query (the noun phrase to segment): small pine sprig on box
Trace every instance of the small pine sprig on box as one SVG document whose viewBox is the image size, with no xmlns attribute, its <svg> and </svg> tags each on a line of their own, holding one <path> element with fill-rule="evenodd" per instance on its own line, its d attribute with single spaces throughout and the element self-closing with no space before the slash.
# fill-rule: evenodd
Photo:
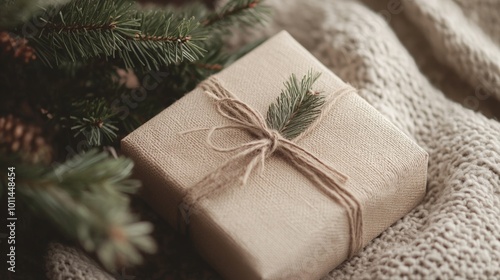
<svg viewBox="0 0 500 280">
<path fill-rule="evenodd" d="M 321 107 L 324 103 L 324 96 L 318 94 L 312 90 L 312 86 L 320 76 L 320 72 L 314 72 L 310 71 L 301 79 L 300 84 L 294 73 L 285 84 L 285 88 L 275 103 L 271 104 L 268 110 L 266 120 L 268 126 L 277 131 L 284 137 L 290 140 L 295 138 L 308 128 L 318 116 L 321 112 Z"/>
</svg>

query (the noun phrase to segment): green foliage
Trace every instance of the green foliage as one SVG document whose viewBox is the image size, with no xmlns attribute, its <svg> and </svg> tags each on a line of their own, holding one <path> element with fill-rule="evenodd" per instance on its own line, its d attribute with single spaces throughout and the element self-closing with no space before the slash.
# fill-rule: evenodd
<svg viewBox="0 0 500 280">
<path fill-rule="evenodd" d="M 31 207 L 34 213 L 48 220 L 70 239 L 77 241 L 89 252 L 94 252 L 109 270 L 122 262 L 133 264 L 140 261 L 139 251 L 151 252 L 153 247 L 147 233 L 151 230 L 151 225 L 138 222 L 136 217 L 130 213 L 127 192 L 133 193 L 138 183 L 129 179 L 132 163 L 124 158 L 113 159 L 93 150 L 65 161 L 69 150 L 86 150 L 108 146 L 118 147 L 121 138 L 191 90 L 203 79 L 219 71 L 255 46 L 259 41 L 235 53 L 229 53 L 224 47 L 224 40 L 233 26 L 252 28 L 267 17 L 268 9 L 259 1 L 231 0 L 219 10 L 213 11 L 200 4 L 194 4 L 187 8 L 159 7 L 148 10 L 132 0 L 20 0 L 14 1 L 0 0 L 0 30 L 7 31 L 12 38 L 27 39 L 28 45 L 34 49 L 37 59 L 26 63 L 3 51 L 0 43 L 0 85 L 1 91 L 0 116 L 10 114 L 35 124 L 51 135 L 56 160 L 65 163 L 51 167 L 41 164 L 33 165 L 17 160 L 0 157 L 0 165 L 16 165 L 17 171 L 19 202 Z M 121 75 L 124 70 L 139 81 L 131 87 Z"/>
<path fill-rule="evenodd" d="M 268 10 L 260 1 L 248 1 L 232 0 L 215 12 L 197 3 L 183 8 L 164 7 L 146 10 L 132 1 L 123 0 L 111 1 L 74 0 L 62 6 L 50 6 L 39 11 L 37 18 L 12 30 L 12 34 L 28 38 L 31 45 L 35 48 L 38 59 L 28 64 L 22 64 L 0 58 L 0 86 L 7 97 L 0 109 L 8 113 L 18 114 L 19 102 L 27 103 L 36 111 L 42 109 L 49 122 L 63 134 L 59 139 L 64 142 L 57 146 L 73 145 L 87 139 L 87 147 L 116 144 L 120 138 L 194 88 L 197 83 L 231 63 L 250 48 L 231 54 L 224 49 L 224 39 L 228 32 L 229 23 L 253 28 L 253 23 L 264 20 Z M 146 88 L 147 99 L 127 107 L 127 116 L 123 118 L 111 117 L 112 113 L 122 113 L 116 111 L 136 89 L 124 87 L 118 80 L 117 70 L 133 66 L 133 71 L 139 80 L 139 87 Z M 111 120 L 105 126 L 91 125 L 101 123 L 92 110 L 81 111 L 82 100 L 98 98 L 101 106 L 109 109 L 106 118 Z M 157 71 L 168 76 L 152 87 L 147 85 L 148 77 Z M 31 26 L 29 34 L 24 34 L 24 26 Z M 207 26 L 203 25 L 209 18 L 212 23 Z"/>
<path fill-rule="evenodd" d="M 110 144 L 115 140 L 117 136 L 116 131 L 119 129 L 113 124 L 117 122 L 112 119 L 115 114 L 107 105 L 104 99 L 96 98 L 98 99 L 86 100 L 72 104 L 77 110 L 70 118 L 73 123 L 70 129 L 76 131 L 74 138 L 82 134 L 91 147 L 100 146 L 107 143 Z"/>
<path fill-rule="evenodd" d="M 135 35 L 139 26 L 138 20 L 133 17 L 132 2 L 123 0 L 117 1 L 99 1 L 83 0 L 81 1 L 72 1 L 61 7 L 53 7 L 46 10 L 42 15 L 35 18 L 29 23 L 35 28 L 31 38 L 39 58 L 49 65 L 58 65 L 65 62 L 82 62 L 94 57 L 117 57 L 120 48 L 124 48 L 124 40 Z"/>
<path fill-rule="evenodd" d="M 33 36 L 33 41 L 39 57 L 46 63 L 50 65 L 58 65 L 65 62 L 78 62 L 85 61 L 91 58 L 118 59 L 124 63 L 125 67 L 133 67 L 142 66 L 148 69 L 158 69 L 159 66 L 181 61 L 185 59 L 192 61 L 200 57 L 204 51 L 193 42 L 204 39 L 202 34 L 197 31 L 198 24 L 194 19 L 178 18 L 172 12 L 160 10 L 150 11 L 141 11 L 134 2 L 123 0 L 114 1 L 110 0 L 97 1 L 89 0 L 72 1 L 62 7 L 50 8 L 39 18 L 31 22 L 34 27 L 36 22 L 44 22 Z"/>
<path fill-rule="evenodd" d="M 30 29 L 30 36 L 39 58 L 47 64 L 53 66 L 68 62 L 80 62 L 95 58 L 120 61 L 126 68 L 143 67 L 149 70 L 155 69 L 185 60 L 194 61 L 200 59 L 205 51 L 203 42 L 207 40 L 209 35 L 221 32 L 234 25 L 252 26 L 258 23 L 262 23 L 269 9 L 256 0 L 231 0 L 218 11 L 209 13 L 206 9 L 194 8 L 182 10 L 177 13 L 171 8 L 144 10 L 131 0 L 104 0 L 100 1 L 86 0 L 74 0 L 62 6 L 49 7 L 29 23 Z M 22 28 L 18 28 L 17 33 L 27 32 Z"/>
<path fill-rule="evenodd" d="M 324 96 L 320 95 L 316 92 L 312 90 L 312 86 L 320 76 L 320 72 L 314 73 L 310 70 L 299 83 L 294 73 L 285 84 L 286 89 L 281 94 L 275 103 L 271 104 L 268 110 L 266 121 L 269 127 L 279 132 L 284 137 L 290 140 L 296 137 L 306 130 L 309 125 L 318 117 L 321 112 L 320 108 L 324 103 Z"/>
<path fill-rule="evenodd" d="M 129 199 L 126 194 L 135 193 L 140 182 L 129 179 L 132 170 L 133 164 L 130 160 L 123 158 L 112 159 L 106 153 L 90 152 L 83 154 L 77 155 L 62 164 L 51 167 L 36 165 L 16 164 L 16 193 L 20 200 L 31 209 L 33 214 L 42 216 L 55 226 L 67 237 L 78 241 L 87 252 L 95 252 L 105 267 L 111 270 L 115 269 L 117 264 L 135 264 L 141 261 L 140 251 L 149 252 L 154 252 L 156 246 L 149 235 L 153 225 L 140 221 L 128 211 Z M 0 160 L 0 165 L 4 170 L 13 165 L 12 158 Z M 1 178 L 5 186 L 5 179 Z"/>
<path fill-rule="evenodd" d="M 127 67 L 131 67 L 135 65 L 139 65 L 148 69 L 158 69 L 162 66 L 180 62 L 184 60 L 194 61 L 202 57 L 205 50 L 199 45 L 199 41 L 205 40 L 206 36 L 203 31 L 199 29 L 199 24 L 194 17 L 188 18 L 181 18 L 177 17 L 169 10 L 159 10 L 143 11 L 137 12 L 135 17 L 139 19 L 140 25 L 140 30 L 134 35 L 133 39 L 125 40 L 126 48 L 121 51 L 121 56 L 124 60 Z"/>
</svg>

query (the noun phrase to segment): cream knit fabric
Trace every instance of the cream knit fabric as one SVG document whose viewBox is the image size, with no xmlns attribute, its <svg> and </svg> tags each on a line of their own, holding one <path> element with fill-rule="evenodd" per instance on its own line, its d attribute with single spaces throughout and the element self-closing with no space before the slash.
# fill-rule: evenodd
<svg viewBox="0 0 500 280">
<path fill-rule="evenodd" d="M 85 279 L 100 280 L 114 279 L 109 274 L 105 272 L 92 260 L 80 250 L 58 243 L 51 243 L 48 248 L 46 265 L 48 273 L 47 275 L 50 280 L 81 280 Z"/>
<path fill-rule="evenodd" d="M 436 1 L 414 0 L 343 1 L 309 0 L 268 0 L 276 7 L 271 26 L 254 35 L 270 35 L 285 29 L 342 79 L 359 89 L 359 94 L 429 153 L 428 190 L 423 203 L 375 239 L 357 256 L 347 261 L 323 279 L 500 279 L 500 124 L 495 118 L 500 116 L 500 4 L 500 0 L 444 0 Z M 73 252 L 54 247 L 47 260 L 49 277 L 56 279 L 112 279 L 108 277 L 83 278 L 65 268 L 65 264 L 77 267 L 90 267 Z M 254 36 L 241 36 L 232 40 L 235 47 L 251 40 Z"/>
</svg>

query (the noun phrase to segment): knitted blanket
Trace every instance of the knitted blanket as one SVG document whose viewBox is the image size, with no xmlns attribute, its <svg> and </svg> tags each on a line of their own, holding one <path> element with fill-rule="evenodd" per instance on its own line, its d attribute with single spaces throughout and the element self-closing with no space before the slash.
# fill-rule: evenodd
<svg viewBox="0 0 500 280">
<path fill-rule="evenodd" d="M 326 275 L 323 279 L 500 279 L 500 122 L 500 47 L 499 0 L 444 0 L 436 1 L 414 0 L 341 1 L 311 0 L 268 0 L 276 8 L 271 25 L 252 34 L 233 38 L 230 43 L 235 47 L 263 35 L 271 35 L 283 29 L 288 31 L 324 64 L 345 81 L 360 89 L 358 93 L 430 154 L 427 193 L 421 204 L 375 239 L 359 254 Z M 61 245 L 53 245 L 47 257 L 48 276 L 53 279 L 113 279 L 79 253 Z M 124 279 L 168 279 L 172 278 L 215 279 L 217 275 L 194 255 L 181 264 L 167 265 L 165 278 L 155 278 L 156 271 L 149 271 L 150 275 Z M 82 269 L 86 270 L 86 277 L 81 276 Z M 168 245 L 161 250 L 167 250 L 173 245 Z"/>
</svg>

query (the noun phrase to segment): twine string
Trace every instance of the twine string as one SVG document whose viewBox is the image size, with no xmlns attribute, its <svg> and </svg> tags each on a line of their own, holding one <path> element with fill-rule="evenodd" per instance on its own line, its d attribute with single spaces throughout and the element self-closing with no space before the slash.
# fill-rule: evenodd
<svg viewBox="0 0 500 280">
<path fill-rule="evenodd" d="M 300 172 L 313 182 L 316 187 L 326 195 L 345 209 L 349 227 L 349 242 L 348 253 L 350 257 L 362 249 L 362 216 L 360 203 L 354 195 L 342 186 L 346 183 L 348 177 L 324 162 L 316 156 L 284 137 L 277 131 L 270 129 L 261 114 L 243 102 L 233 97 L 231 93 L 224 89 L 216 79 L 209 79 L 202 84 L 205 94 L 215 100 L 216 110 L 221 115 L 235 124 L 206 128 L 199 128 L 181 132 L 181 134 L 185 134 L 208 130 L 206 141 L 207 146 L 216 151 L 224 153 L 235 153 L 232 157 L 188 190 L 179 208 L 187 225 L 191 211 L 201 199 L 236 182 L 240 186 L 245 185 L 253 171 L 260 166 L 260 175 L 264 172 L 266 159 L 277 152 L 284 157 Z M 212 140 L 216 131 L 234 129 L 246 131 L 256 137 L 254 140 L 232 147 L 221 147 L 214 144 Z"/>
</svg>

